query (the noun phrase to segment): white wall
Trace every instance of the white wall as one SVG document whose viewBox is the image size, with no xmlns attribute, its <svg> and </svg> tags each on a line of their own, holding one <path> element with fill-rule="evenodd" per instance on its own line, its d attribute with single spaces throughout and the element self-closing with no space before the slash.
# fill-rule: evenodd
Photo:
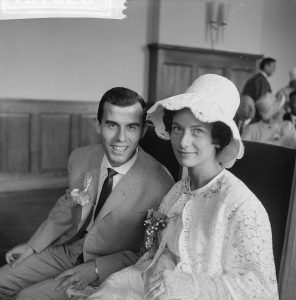
<svg viewBox="0 0 296 300">
<path fill-rule="evenodd" d="M 89 19 L 45 19 L 0 21 L 0 98 L 26 98 L 76 100 L 98 100 L 107 89 L 116 86 L 125 86 L 135 90 L 146 97 L 147 91 L 147 76 L 148 53 L 145 48 L 149 32 L 147 31 L 148 13 L 149 2 L 145 0 L 129 0 L 127 4 L 127 18 L 123 20 Z"/>
<path fill-rule="evenodd" d="M 228 24 L 221 39 L 216 43 L 212 44 L 209 38 L 209 32 L 206 23 L 207 5 L 206 1 L 190 0 L 161 0 L 161 4 L 159 34 L 159 42 L 169 44 L 213 49 L 247 53 L 260 54 L 276 58 L 278 62 L 277 67 L 277 71 L 271 80 L 274 92 L 288 82 L 288 72 L 296 63 L 296 40 L 295 36 L 296 22 L 296 0 L 215 0 L 219 2 L 229 3 L 230 5 Z"/>
<path fill-rule="evenodd" d="M 148 52 L 145 45 L 150 42 L 156 42 L 177 45 L 268 55 L 277 58 L 277 70 L 271 81 L 274 92 L 288 82 L 288 71 L 296 65 L 296 41 L 295 37 L 296 21 L 296 0 L 216 0 L 230 3 L 230 11 L 227 26 L 221 39 L 212 45 L 206 23 L 207 0 L 127 0 L 127 20 L 87 19 L 45 19 L 0 21 L 0 98 L 25 98 L 97 101 L 106 90 L 115 86 L 125 86 L 135 90 L 147 98 L 148 70 Z"/>
<path fill-rule="evenodd" d="M 271 80 L 272 85 L 275 91 L 284 86 L 289 82 L 288 72 L 296 66 L 296 0 L 265 0 L 264 5 L 262 31 L 262 41 L 261 46 L 262 52 L 267 54 L 277 59 L 277 70 Z"/>
</svg>

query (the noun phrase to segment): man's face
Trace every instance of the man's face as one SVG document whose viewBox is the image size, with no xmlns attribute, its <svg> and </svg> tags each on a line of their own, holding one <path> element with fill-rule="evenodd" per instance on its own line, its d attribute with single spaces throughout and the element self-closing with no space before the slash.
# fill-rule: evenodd
<svg viewBox="0 0 296 300">
<path fill-rule="evenodd" d="M 268 76 L 272 76 L 272 75 L 274 72 L 276 68 L 276 66 L 275 62 L 273 62 L 269 64 L 266 64 L 264 70 L 267 75 Z"/>
<path fill-rule="evenodd" d="M 129 161 L 135 152 L 142 134 L 142 129 L 143 125 L 142 123 L 143 109 L 139 102 L 133 105 L 124 107 L 117 106 L 106 102 L 103 108 L 103 114 L 101 122 L 98 126 L 97 130 L 101 137 L 101 141 L 103 148 L 111 166 L 117 167 Z"/>
<path fill-rule="evenodd" d="M 289 101 L 291 112 L 295 117 L 296 115 L 296 96 L 292 96 Z"/>
</svg>

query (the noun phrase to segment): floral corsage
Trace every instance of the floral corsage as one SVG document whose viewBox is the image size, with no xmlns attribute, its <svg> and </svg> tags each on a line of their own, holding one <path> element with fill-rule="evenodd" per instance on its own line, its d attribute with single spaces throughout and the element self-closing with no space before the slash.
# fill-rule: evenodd
<svg viewBox="0 0 296 300">
<path fill-rule="evenodd" d="M 66 191 L 66 198 L 67 200 L 72 202 L 74 205 L 78 205 L 83 206 L 88 204 L 90 200 L 89 196 L 88 191 L 89 186 L 92 180 L 92 177 L 88 175 L 85 178 L 83 191 L 82 189 L 81 191 L 77 188 L 75 188 L 70 191 L 68 188 Z"/>
<path fill-rule="evenodd" d="M 158 246 L 158 232 L 163 229 L 167 226 L 168 219 L 167 216 L 153 209 L 148 209 L 147 217 L 146 218 L 144 222 L 144 225 L 146 229 L 145 231 L 145 235 L 144 244 L 146 251 L 149 251 L 151 256 L 155 253 Z"/>
</svg>

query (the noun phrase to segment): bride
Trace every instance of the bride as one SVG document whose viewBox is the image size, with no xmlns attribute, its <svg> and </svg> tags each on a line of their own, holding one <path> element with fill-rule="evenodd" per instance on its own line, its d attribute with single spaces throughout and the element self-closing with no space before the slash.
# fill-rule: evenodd
<svg viewBox="0 0 296 300">
<path fill-rule="evenodd" d="M 233 118 L 239 105 L 239 94 L 233 83 L 222 76 L 207 74 L 199 77 L 185 93 L 155 103 L 148 113 L 148 119 L 154 123 L 156 132 L 160 138 L 170 139 L 175 155 L 179 163 L 188 169 L 188 176 L 176 183 L 162 201 L 158 214 L 153 213 L 147 224 L 150 230 L 146 231 L 146 246 L 148 250 L 137 264 L 111 275 L 87 300 L 112 299 L 122 300 L 153 299 L 157 300 L 174 299 L 278 299 L 278 295 L 272 246 L 271 229 L 266 211 L 254 194 L 236 177 L 225 168 L 231 167 L 235 161 L 243 156 L 244 148 Z M 164 229 L 155 228 L 162 222 Z"/>
</svg>

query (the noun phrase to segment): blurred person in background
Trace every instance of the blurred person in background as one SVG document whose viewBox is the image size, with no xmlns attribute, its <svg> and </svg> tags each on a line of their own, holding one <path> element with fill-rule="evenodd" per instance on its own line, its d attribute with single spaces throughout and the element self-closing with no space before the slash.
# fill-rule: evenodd
<svg viewBox="0 0 296 300">
<path fill-rule="evenodd" d="M 283 117 L 284 120 L 291 121 L 294 127 L 296 128 L 296 89 L 289 94 L 289 108 L 290 112 L 285 113 L 285 115 Z"/>
<path fill-rule="evenodd" d="M 242 95 L 240 101 L 240 105 L 235 116 L 235 121 L 239 129 L 241 135 L 244 129 L 244 128 L 252 122 L 255 116 L 256 109 L 254 100 L 249 96 L 247 95 Z"/>
<path fill-rule="evenodd" d="M 289 78 L 290 76 L 289 84 L 281 89 L 276 93 L 276 97 L 278 98 L 282 98 L 282 96 L 285 100 L 285 110 L 288 112 L 290 112 L 289 96 L 291 93 L 292 92 L 296 90 L 296 66 L 294 69 L 289 72 Z"/>
<path fill-rule="evenodd" d="M 243 139 L 248 140 L 283 146 L 292 148 L 296 148 L 296 132 L 295 128 L 290 121 L 283 121 L 285 98 L 276 98 L 273 94 L 269 93 L 259 99 L 256 104 L 257 109 L 260 114 L 262 118 L 260 121 L 249 125 L 244 129 L 242 136 Z"/>
<path fill-rule="evenodd" d="M 259 98 L 263 96 L 267 93 L 272 91 L 268 78 L 272 76 L 276 68 L 276 61 L 275 59 L 270 57 L 265 57 L 261 62 L 259 66 L 260 70 L 260 71 L 248 80 L 245 85 L 242 91 L 242 95 L 247 95 L 251 97 L 254 101 L 256 103 Z M 255 121 L 259 121 L 261 118 L 257 110 L 256 109 L 255 120 Z"/>
</svg>

